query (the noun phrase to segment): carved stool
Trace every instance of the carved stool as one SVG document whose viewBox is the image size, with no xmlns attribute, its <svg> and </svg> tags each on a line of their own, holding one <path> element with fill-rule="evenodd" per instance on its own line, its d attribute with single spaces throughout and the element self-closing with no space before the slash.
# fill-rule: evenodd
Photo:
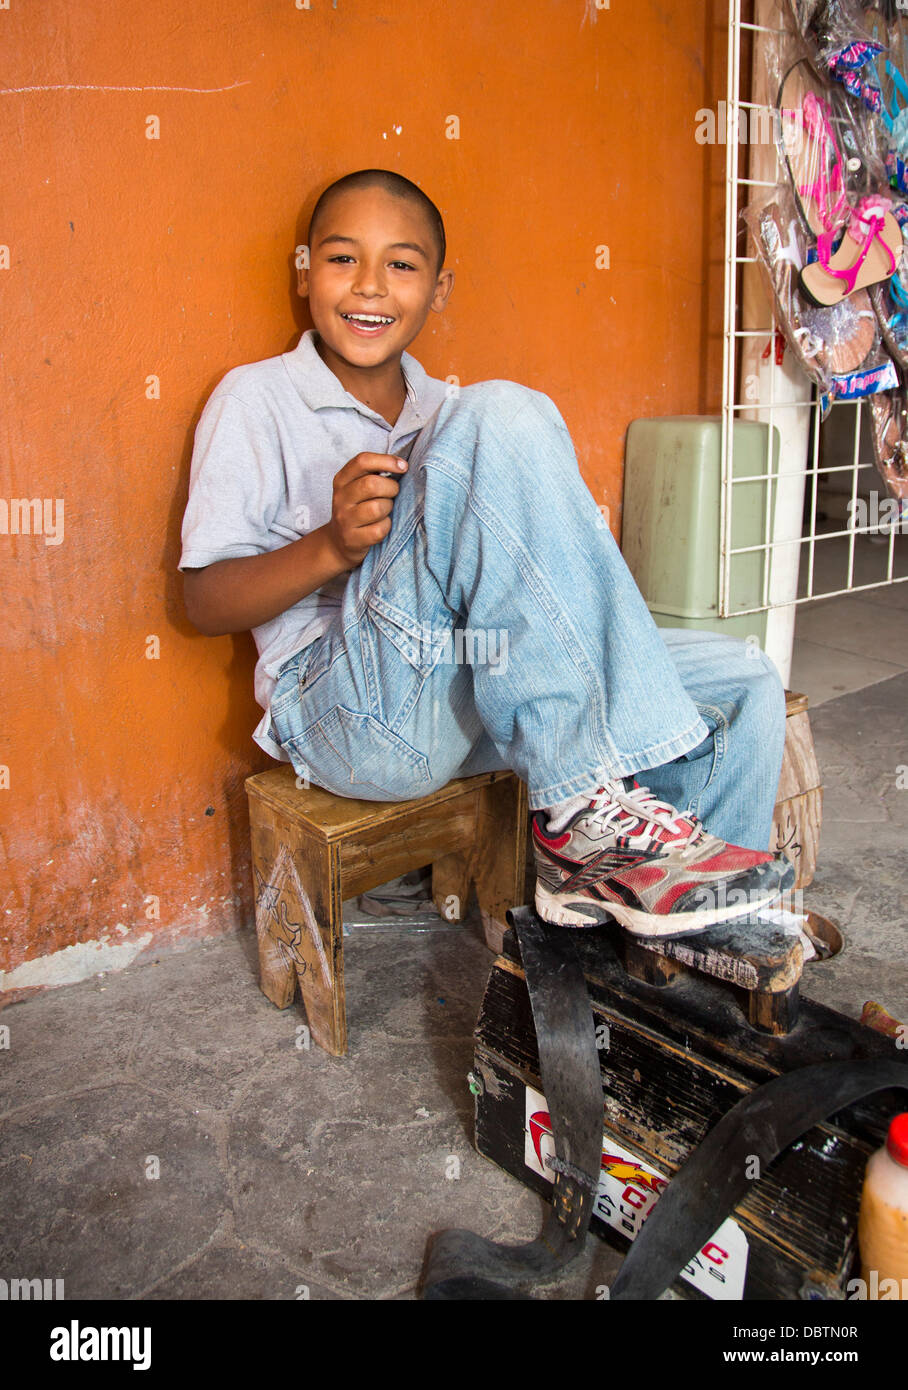
<svg viewBox="0 0 908 1390">
<path fill-rule="evenodd" d="M 450 921 L 461 921 L 474 883 L 487 937 L 496 942 L 505 926 L 505 912 L 522 898 L 528 813 L 526 785 L 509 770 L 456 779 L 427 797 L 403 802 L 375 802 L 341 797 L 315 786 L 298 790 L 294 770 L 286 765 L 247 778 L 261 989 L 278 1008 L 288 1008 L 299 985 L 313 1039 L 332 1055 L 344 1055 L 347 1049 L 343 957 L 342 903 L 410 870 L 432 864 L 432 896 L 439 911 Z"/>
</svg>

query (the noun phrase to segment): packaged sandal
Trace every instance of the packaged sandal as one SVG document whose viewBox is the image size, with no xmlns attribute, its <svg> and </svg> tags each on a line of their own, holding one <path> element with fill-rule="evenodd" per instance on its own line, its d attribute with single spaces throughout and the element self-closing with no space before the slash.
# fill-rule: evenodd
<svg viewBox="0 0 908 1390">
<path fill-rule="evenodd" d="M 887 190 L 887 173 L 876 124 L 870 114 L 850 102 L 840 90 L 825 88 L 803 56 L 793 58 L 791 42 L 785 42 L 770 53 L 771 79 L 776 85 L 775 133 L 781 171 L 787 178 L 805 227 L 817 241 L 819 250 L 829 257 L 861 200 Z"/>
<path fill-rule="evenodd" d="M 902 369 L 908 369 L 908 258 L 904 249 L 897 271 L 888 279 L 870 286 L 868 293 L 879 323 L 884 344 L 894 362 Z M 908 207 L 902 202 L 894 207 L 894 214 L 900 225 L 903 242 L 903 249 L 908 235 Z"/>
<path fill-rule="evenodd" d="M 900 385 L 897 389 L 872 396 L 869 402 L 872 445 L 876 468 L 890 496 L 899 499 L 908 498 L 908 398 L 904 386 Z"/>
<path fill-rule="evenodd" d="M 862 199 L 851 213 L 843 235 L 835 250 L 831 250 L 831 235 L 824 232 L 818 238 L 817 259 L 803 268 L 800 275 L 801 288 L 807 297 L 817 305 L 832 306 L 856 291 L 890 278 L 898 268 L 903 250 L 901 229 L 893 214 L 891 200 L 881 195 L 871 195 Z"/>
<path fill-rule="evenodd" d="M 776 319 L 787 343 L 807 376 L 817 384 L 821 398 L 856 393 L 856 383 L 850 382 L 851 375 L 860 370 L 877 370 L 886 360 L 880 349 L 880 337 L 876 317 L 866 292 L 856 294 L 831 307 L 814 306 L 800 290 L 800 273 L 807 256 L 808 242 L 789 190 L 780 188 L 744 212 L 767 289 L 775 308 Z"/>
</svg>

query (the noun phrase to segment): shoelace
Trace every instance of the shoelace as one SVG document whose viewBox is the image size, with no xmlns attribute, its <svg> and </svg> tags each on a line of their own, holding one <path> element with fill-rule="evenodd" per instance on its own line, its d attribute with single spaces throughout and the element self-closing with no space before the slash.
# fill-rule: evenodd
<svg viewBox="0 0 908 1390">
<path fill-rule="evenodd" d="M 628 814 L 644 824 L 633 834 L 624 834 L 628 843 L 654 837 L 657 828 L 673 831 L 672 846 L 681 850 L 679 858 L 686 859 L 699 849 L 705 835 L 704 827 L 693 815 L 683 816 L 667 803 L 662 802 L 645 786 L 637 786 L 628 792 L 622 783 L 612 781 L 599 788 L 593 802 L 607 797 L 606 805 L 592 809 L 584 815 L 592 822 L 620 836 L 621 832 L 617 819 L 621 813 Z M 690 830 L 685 834 L 683 827 L 679 827 L 679 821 L 690 824 Z"/>
</svg>

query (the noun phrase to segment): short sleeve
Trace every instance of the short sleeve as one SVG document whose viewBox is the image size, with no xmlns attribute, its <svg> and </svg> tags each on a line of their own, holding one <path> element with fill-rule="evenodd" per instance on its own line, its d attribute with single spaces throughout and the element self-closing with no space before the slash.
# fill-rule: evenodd
<svg viewBox="0 0 908 1390">
<path fill-rule="evenodd" d="M 272 525 L 285 491 L 284 470 L 276 427 L 265 411 L 258 415 L 236 395 L 216 390 L 205 406 L 196 429 L 191 467 L 189 495 L 183 519 L 180 570 L 202 568 L 220 560 L 257 554 L 273 549 L 277 540 Z"/>
</svg>

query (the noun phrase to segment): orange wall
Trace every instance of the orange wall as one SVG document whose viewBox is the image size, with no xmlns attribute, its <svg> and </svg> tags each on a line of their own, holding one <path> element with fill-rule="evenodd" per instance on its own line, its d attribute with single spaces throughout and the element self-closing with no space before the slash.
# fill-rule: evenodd
<svg viewBox="0 0 908 1390">
<path fill-rule="evenodd" d="M 724 95 L 723 0 L 619 0 L 455 5 L 432 0 L 309 0 L 310 9 L 288 0 L 160 0 L 113 9 L 101 0 L 12 1 L 0 14 L 4 66 L 0 113 L 4 166 L 0 262 L 2 498 L 64 499 L 64 539 L 0 534 L 4 602 L 0 812 L 0 982 L 7 1002 L 21 991 L 124 965 L 137 954 L 226 930 L 251 920 L 244 776 L 269 764 L 250 739 L 258 714 L 251 694 L 252 638 L 202 638 L 185 621 L 176 566 L 193 431 L 207 394 L 229 367 L 287 350 L 307 323 L 291 264 L 317 190 L 346 170 L 373 165 L 397 169 L 420 182 L 443 209 L 457 285 L 448 309 L 411 348 L 434 376 L 513 378 L 551 394 L 569 423 L 587 483 L 618 529 L 624 430 L 634 416 L 715 410 L 719 398 L 723 151 L 695 143 L 695 112 Z M 445 138 L 449 116 L 460 117 L 460 139 Z M 595 268 L 599 245 L 609 246 L 609 269 Z M 147 138 L 150 116 L 159 117 L 160 138 Z"/>
</svg>

